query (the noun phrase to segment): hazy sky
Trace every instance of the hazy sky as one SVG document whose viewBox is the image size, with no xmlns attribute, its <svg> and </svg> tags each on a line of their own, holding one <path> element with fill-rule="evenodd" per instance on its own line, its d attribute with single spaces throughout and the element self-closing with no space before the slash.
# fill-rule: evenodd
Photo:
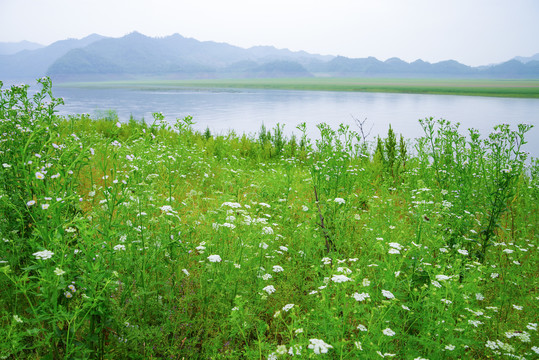
<svg viewBox="0 0 539 360">
<path fill-rule="evenodd" d="M 374 56 L 381 60 L 396 56 L 409 62 L 419 58 L 431 62 L 452 59 L 474 66 L 505 61 L 515 56 L 529 56 L 539 52 L 539 0 L 334 0 L 328 1 L 308 0 L 47 0 L 0 0 L 0 42 L 10 42 L 27 40 L 44 44 L 67 38 L 80 38 L 93 33 L 114 37 L 137 31 L 149 36 L 166 36 L 175 33 L 201 40 L 224 42 L 243 47 L 258 45 L 269 45 L 314 53 L 360 57 Z"/>
</svg>

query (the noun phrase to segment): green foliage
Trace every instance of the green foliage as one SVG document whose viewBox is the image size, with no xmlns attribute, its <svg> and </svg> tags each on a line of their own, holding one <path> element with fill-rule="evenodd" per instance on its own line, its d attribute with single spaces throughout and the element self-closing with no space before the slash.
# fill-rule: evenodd
<svg viewBox="0 0 539 360">
<path fill-rule="evenodd" d="M 529 125 L 513 130 L 502 124 L 484 139 L 473 129 L 467 138 L 459 133 L 458 126 L 443 120 L 422 119 L 425 136 L 416 142 L 416 155 L 409 154 L 406 142 L 389 128 L 388 136 L 365 148 L 365 139 L 344 125 L 336 129 L 319 124 L 320 137 L 314 142 L 306 136 L 306 124 L 299 125 L 300 137 L 285 137 L 282 124 L 253 136 L 194 131 L 191 116 L 170 122 L 157 112 L 151 125 L 131 119 L 128 124 L 85 116 L 56 117 L 54 108 L 61 103 L 51 95 L 49 79 L 42 79 L 39 94 L 30 98 L 26 86 L 0 91 L 1 143 L 0 192 L 0 357 L 21 359 L 190 358 L 238 359 L 299 357 L 362 358 L 392 357 L 405 359 L 494 358 L 504 353 L 532 359 L 537 353 L 537 273 L 538 160 L 528 161 L 521 149 Z"/>
</svg>

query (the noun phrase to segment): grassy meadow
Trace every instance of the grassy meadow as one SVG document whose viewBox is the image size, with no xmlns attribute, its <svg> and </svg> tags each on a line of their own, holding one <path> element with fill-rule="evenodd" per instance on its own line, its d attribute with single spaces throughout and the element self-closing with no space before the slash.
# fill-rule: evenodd
<svg viewBox="0 0 539 360">
<path fill-rule="evenodd" d="M 488 135 L 439 119 L 420 119 L 425 135 L 416 141 L 403 139 L 390 128 L 385 138 L 365 138 L 360 122 L 356 129 L 319 124 L 319 139 L 308 139 L 304 124 L 297 127 L 295 136 L 283 136 L 283 124 L 252 136 L 230 133 L 223 135 L 194 131 L 191 117 L 170 121 L 157 112 L 149 124 L 134 119 L 122 124 L 113 116 L 95 120 L 84 114 L 58 118 L 54 111 L 63 101 L 54 97 L 50 79 L 40 79 L 37 94 L 28 96 L 28 85 L 0 89 L 0 289 L 0 359 L 374 359 L 536 359 L 539 355 L 538 319 L 539 287 L 538 271 L 539 163 L 520 150 L 530 125 L 496 125 Z"/>
<path fill-rule="evenodd" d="M 298 78 L 284 79 L 280 78 L 268 79 L 211 79 L 189 80 L 165 80 L 157 79 L 89 82 L 74 82 L 62 84 L 61 86 L 94 87 L 122 87 L 144 89 L 167 89 L 180 87 L 203 88 L 245 88 L 299 90 L 377 92 L 402 93 L 435 94 L 504 97 L 539 98 L 539 80 L 502 80 L 480 79 L 440 79 L 388 78 L 346 78 L 316 77 L 314 78 Z"/>
</svg>

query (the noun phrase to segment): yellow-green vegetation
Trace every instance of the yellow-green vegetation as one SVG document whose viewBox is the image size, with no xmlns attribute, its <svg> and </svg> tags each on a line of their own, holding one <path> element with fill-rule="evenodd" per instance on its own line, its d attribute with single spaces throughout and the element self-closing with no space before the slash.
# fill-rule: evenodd
<svg viewBox="0 0 539 360">
<path fill-rule="evenodd" d="M 194 80 L 158 80 L 154 79 L 146 80 L 115 81 L 76 83 L 66 83 L 62 86 L 97 87 L 121 87 L 147 89 L 168 89 L 180 87 L 211 88 L 246 88 L 269 89 L 341 91 L 376 92 L 403 93 L 463 95 L 505 97 L 539 98 L 539 80 L 498 80 L 476 79 L 415 79 L 397 78 L 393 79 L 383 78 L 333 78 L 315 77 L 317 78 L 271 79 L 216 79 Z"/>
<path fill-rule="evenodd" d="M 425 133 L 416 143 L 407 142 L 392 131 L 372 144 L 345 125 L 335 129 L 320 123 L 320 138 L 312 142 L 305 134 L 305 125 L 298 126 L 298 136 L 284 137 L 282 124 L 273 129 L 262 128 L 256 137 L 235 134 L 219 135 L 193 130 L 191 117 L 169 122 L 156 112 L 152 125 L 139 122 L 119 123 L 115 118 L 93 120 L 83 114 L 57 118 L 53 111 L 62 101 L 53 97 L 49 79 L 41 79 L 42 90 L 30 98 L 26 86 L 16 86 L 0 91 L 0 340 L 1 359 L 262 359 L 307 358 L 486 359 L 510 357 L 531 359 L 537 357 L 539 284 L 537 276 L 539 165 L 520 150 L 529 125 L 513 129 L 501 124 L 485 137 L 472 129 L 467 139 L 455 124 L 433 119 L 420 120 Z"/>
</svg>

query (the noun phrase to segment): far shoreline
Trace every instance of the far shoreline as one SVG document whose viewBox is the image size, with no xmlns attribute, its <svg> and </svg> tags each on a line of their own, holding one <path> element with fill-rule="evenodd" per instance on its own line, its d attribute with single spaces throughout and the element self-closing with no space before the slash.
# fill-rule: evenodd
<svg viewBox="0 0 539 360">
<path fill-rule="evenodd" d="M 428 94 L 520 98 L 539 98 L 539 79 L 460 79 L 396 78 L 351 78 L 313 77 L 311 78 L 291 78 L 197 79 L 182 80 L 153 78 L 106 81 L 75 81 L 57 82 L 53 86 L 64 87 L 93 88 L 127 88 L 145 90 L 161 90 L 179 88 L 232 88 L 290 90 L 317 91 L 371 92 L 386 93 Z"/>
</svg>

